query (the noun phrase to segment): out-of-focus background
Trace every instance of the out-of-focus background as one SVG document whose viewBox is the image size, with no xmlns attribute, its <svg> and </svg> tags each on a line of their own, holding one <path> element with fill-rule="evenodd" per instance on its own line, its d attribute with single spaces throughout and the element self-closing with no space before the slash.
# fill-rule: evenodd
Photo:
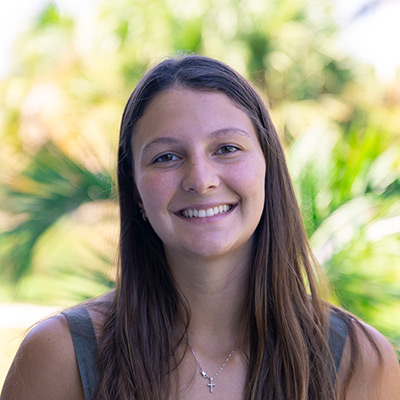
<svg viewBox="0 0 400 400">
<path fill-rule="evenodd" d="M 115 185 L 116 151 L 119 123 L 127 98 L 146 69 L 169 55 L 192 52 L 214 57 L 231 65 L 253 82 L 266 101 L 285 147 L 291 172 L 311 243 L 335 291 L 331 300 L 354 313 L 383 332 L 393 344 L 400 345 L 400 55 L 398 49 L 400 2 L 393 0 L 272 0 L 268 1 L 250 0 L 62 0 L 16 0 L 0 4 L 0 187 L 0 385 L 26 329 L 41 318 L 61 308 L 102 293 L 113 287 L 117 259 L 118 215 Z"/>
</svg>

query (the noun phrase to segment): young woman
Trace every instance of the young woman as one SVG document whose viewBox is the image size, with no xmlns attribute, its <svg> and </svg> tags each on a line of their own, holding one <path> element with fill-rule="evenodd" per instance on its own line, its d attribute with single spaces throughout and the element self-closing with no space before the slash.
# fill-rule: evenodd
<svg viewBox="0 0 400 400">
<path fill-rule="evenodd" d="M 44 322 L 35 327 L 23 342 L 6 380 L 1 400 L 126 399 L 272 399 L 276 400 L 335 399 L 400 399 L 400 372 L 395 353 L 389 344 L 377 331 L 320 299 L 314 273 L 316 265 L 307 240 L 279 140 L 264 104 L 248 82 L 225 64 L 202 56 L 187 56 L 182 58 L 165 60 L 145 75 L 131 95 L 123 115 L 119 149 L 118 176 L 121 217 L 120 270 L 115 291 Z"/>
</svg>

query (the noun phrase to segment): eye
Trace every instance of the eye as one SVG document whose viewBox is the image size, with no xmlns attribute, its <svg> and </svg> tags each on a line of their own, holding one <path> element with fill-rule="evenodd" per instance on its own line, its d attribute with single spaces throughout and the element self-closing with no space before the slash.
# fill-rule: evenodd
<svg viewBox="0 0 400 400">
<path fill-rule="evenodd" d="M 221 146 L 216 152 L 216 154 L 228 154 L 235 153 L 235 152 L 240 150 L 239 148 L 233 145 L 223 145 L 225 146 Z"/>
<path fill-rule="evenodd" d="M 178 161 L 179 159 L 179 157 L 171 153 L 165 153 L 156 158 L 153 162 L 154 163 L 162 163 L 174 161 Z"/>
</svg>

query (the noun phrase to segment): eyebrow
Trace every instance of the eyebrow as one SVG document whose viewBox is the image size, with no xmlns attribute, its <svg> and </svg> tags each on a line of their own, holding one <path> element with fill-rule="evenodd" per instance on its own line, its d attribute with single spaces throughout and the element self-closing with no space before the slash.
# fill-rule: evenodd
<svg viewBox="0 0 400 400">
<path fill-rule="evenodd" d="M 159 144 L 177 144 L 181 141 L 178 138 L 169 136 L 164 136 L 155 139 L 145 145 L 140 153 L 144 154 L 149 151 L 153 147 Z M 248 132 L 239 128 L 233 127 L 227 127 L 229 128 L 224 128 L 211 132 L 208 136 L 211 138 L 230 135 L 230 134 L 235 133 L 245 137 L 250 137 Z"/>
<path fill-rule="evenodd" d="M 250 137 L 249 133 L 246 131 L 239 128 L 233 127 L 229 127 L 227 128 L 223 128 L 213 132 L 211 132 L 209 136 L 214 137 L 228 135 L 231 133 L 237 133 L 241 135 L 241 136 Z"/>
</svg>

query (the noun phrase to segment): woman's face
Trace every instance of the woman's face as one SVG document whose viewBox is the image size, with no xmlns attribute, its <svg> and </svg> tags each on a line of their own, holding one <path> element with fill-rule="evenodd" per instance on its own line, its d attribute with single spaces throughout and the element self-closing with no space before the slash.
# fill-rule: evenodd
<svg viewBox="0 0 400 400">
<path fill-rule="evenodd" d="M 196 255 L 206 257 L 215 257 L 249 250 L 254 232 L 262 215 L 264 203 L 264 186 L 266 163 L 251 119 L 225 95 L 218 92 L 198 92 L 185 89 L 170 89 L 158 95 L 150 104 L 137 125 L 133 139 L 134 176 L 140 198 L 151 225 L 163 243 L 167 254 Z"/>
</svg>

